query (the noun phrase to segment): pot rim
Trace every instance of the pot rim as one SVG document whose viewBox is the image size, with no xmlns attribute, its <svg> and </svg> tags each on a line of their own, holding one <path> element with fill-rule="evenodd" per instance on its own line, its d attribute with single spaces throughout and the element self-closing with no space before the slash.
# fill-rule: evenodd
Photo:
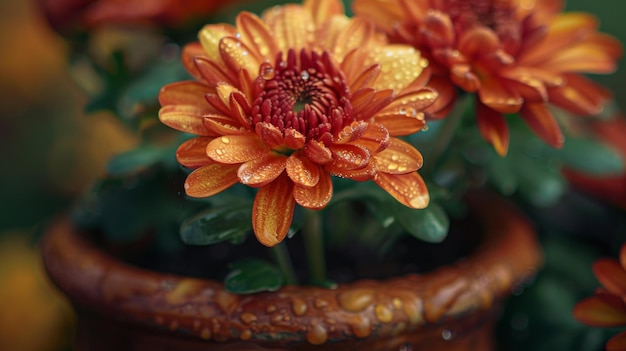
<svg viewBox="0 0 626 351">
<path fill-rule="evenodd" d="M 541 264 L 541 254 L 533 229 L 522 215 L 508 203 L 497 196 L 481 193 L 469 197 L 470 207 L 485 231 L 484 241 L 465 259 L 424 274 L 413 274 L 382 280 L 362 280 L 339 285 L 336 289 L 302 286 L 286 286 L 274 292 L 238 295 L 227 292 L 220 282 L 157 272 L 135 267 L 120 261 L 98 248 L 73 227 L 68 217 L 59 218 L 50 226 L 42 242 L 43 262 L 50 278 L 72 301 L 81 311 L 85 310 L 134 326 L 172 332 L 194 338 L 220 341 L 247 340 L 270 342 L 278 337 L 282 343 L 307 341 L 312 344 L 341 341 L 353 338 L 390 337 L 404 331 L 432 328 L 452 319 L 461 318 L 473 312 L 490 310 L 514 289 L 534 275 Z"/>
</svg>

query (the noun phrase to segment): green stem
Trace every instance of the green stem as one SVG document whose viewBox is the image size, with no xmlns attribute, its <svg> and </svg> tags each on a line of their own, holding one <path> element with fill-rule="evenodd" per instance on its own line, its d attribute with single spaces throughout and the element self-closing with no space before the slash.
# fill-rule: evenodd
<svg viewBox="0 0 626 351">
<path fill-rule="evenodd" d="M 272 251 L 274 258 L 282 272 L 286 280 L 286 285 L 297 285 L 297 278 L 285 243 L 284 241 L 279 244 L 273 247 Z"/>
<path fill-rule="evenodd" d="M 431 176 L 440 157 L 446 150 L 450 144 L 460 122 L 471 101 L 472 96 L 468 94 L 464 97 L 462 97 L 456 102 L 454 107 L 445 119 L 444 117 L 443 124 L 439 129 L 438 134 L 432 139 L 434 140 L 431 148 L 425 153 L 424 158 L 425 163 L 422 172 L 427 175 Z"/>
<path fill-rule="evenodd" d="M 321 214 L 317 211 L 305 209 L 304 212 L 304 223 L 303 232 L 307 257 L 309 265 L 310 279 L 314 284 L 324 282 L 326 279 L 326 273 L 324 249 L 324 243 L 322 229 L 322 221 Z"/>
</svg>

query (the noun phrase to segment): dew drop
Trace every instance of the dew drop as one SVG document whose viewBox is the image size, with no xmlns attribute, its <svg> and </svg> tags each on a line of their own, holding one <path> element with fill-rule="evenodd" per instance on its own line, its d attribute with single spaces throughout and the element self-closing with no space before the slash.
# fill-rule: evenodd
<svg viewBox="0 0 626 351">
<path fill-rule="evenodd" d="M 305 301 L 301 299 L 297 298 L 296 298 L 292 300 L 292 307 L 293 311 L 296 316 L 301 316 L 305 314 L 307 310 L 307 305 Z"/>
<path fill-rule="evenodd" d="M 305 71 L 302 71 L 300 75 L 302 79 L 303 80 L 305 81 L 309 79 L 310 77 L 310 75 L 308 71 L 304 70 Z"/>
<path fill-rule="evenodd" d="M 374 291 L 367 289 L 354 289 L 356 290 L 347 291 L 340 294 L 338 298 L 340 306 L 347 311 L 352 312 L 359 312 L 365 309 L 373 303 L 374 297 Z"/>
<path fill-rule="evenodd" d="M 261 64 L 261 66 L 259 70 L 259 75 L 265 80 L 270 80 L 274 78 L 275 77 L 275 73 L 274 69 L 271 64 L 270 64 L 266 62 L 266 63 Z"/>
<path fill-rule="evenodd" d="M 453 339 L 454 335 L 453 336 L 453 331 L 446 329 L 444 329 L 441 334 L 442 338 L 447 341 L 449 341 Z"/>
<path fill-rule="evenodd" d="M 221 142 L 224 144 L 228 144 L 230 143 L 230 139 L 228 137 L 224 136 L 222 137 L 221 138 Z"/>
<path fill-rule="evenodd" d="M 428 131 L 429 129 L 429 127 L 426 123 L 421 129 L 421 131 Z"/>
<path fill-rule="evenodd" d="M 252 337 L 252 333 L 251 330 L 245 330 L 241 332 L 240 337 L 241 340 L 248 340 Z"/>
<path fill-rule="evenodd" d="M 326 342 L 328 338 L 328 334 L 326 329 L 320 322 L 314 321 L 311 326 L 306 336 L 308 342 L 314 345 L 320 345 Z"/>
<path fill-rule="evenodd" d="M 382 305 L 377 305 L 375 308 L 375 312 L 376 316 L 381 322 L 386 323 L 391 322 L 393 318 L 393 313 L 386 306 Z"/>
<path fill-rule="evenodd" d="M 251 324 L 251 323 L 256 321 L 257 319 L 256 315 L 246 312 L 247 313 L 243 313 L 240 318 L 246 324 Z"/>
</svg>

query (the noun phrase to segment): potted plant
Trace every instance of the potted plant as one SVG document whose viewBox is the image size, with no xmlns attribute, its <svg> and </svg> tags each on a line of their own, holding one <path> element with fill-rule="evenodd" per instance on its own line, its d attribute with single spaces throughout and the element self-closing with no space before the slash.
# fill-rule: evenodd
<svg viewBox="0 0 626 351">
<path fill-rule="evenodd" d="M 468 7 L 467 2 L 354 1 L 354 17 L 346 16 L 343 3 L 333 0 L 303 1 L 264 9 L 260 15 L 238 10 L 231 25 L 216 21 L 201 27 L 196 40 L 189 40 L 189 28 L 168 23 L 156 27 L 92 28 L 77 39 L 75 72 L 87 83 L 88 73 L 104 87 L 89 108 L 110 108 L 139 130 L 146 142 L 111 161 L 108 174 L 78 205 L 73 216 L 53 223 L 43 244 L 44 263 L 53 281 L 71 298 L 78 313 L 77 349 L 303 350 L 336 349 L 402 350 L 427 349 L 465 350 L 494 348 L 493 327 L 504 298 L 534 275 L 542 262 L 533 228 L 512 202 L 541 206 L 553 205 L 567 188 L 561 169 L 565 166 L 608 173 L 622 170 L 619 155 L 588 138 L 587 158 L 581 163 L 577 137 L 567 129 L 569 119 L 600 113 L 609 96 L 606 91 L 579 73 L 611 73 L 622 47 L 611 37 L 597 32 L 592 16 L 561 14 L 561 6 L 523 6 L 515 2 Z"/>
</svg>

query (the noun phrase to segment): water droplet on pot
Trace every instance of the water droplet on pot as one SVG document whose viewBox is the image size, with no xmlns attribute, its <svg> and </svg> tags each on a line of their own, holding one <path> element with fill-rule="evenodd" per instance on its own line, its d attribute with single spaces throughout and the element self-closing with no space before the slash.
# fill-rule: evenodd
<svg viewBox="0 0 626 351">
<path fill-rule="evenodd" d="M 251 324 L 251 323 L 256 321 L 257 319 L 256 315 L 246 312 L 241 315 L 240 318 L 245 324 Z"/>
<path fill-rule="evenodd" d="M 305 314 L 308 308 L 306 302 L 303 300 L 298 298 L 294 298 L 292 301 L 292 307 L 293 311 L 296 316 L 301 316 Z"/>
<path fill-rule="evenodd" d="M 328 334 L 326 328 L 322 324 L 317 321 L 313 321 L 309 330 L 306 336 L 308 342 L 315 345 L 320 345 L 326 342 L 328 338 Z"/>
<path fill-rule="evenodd" d="M 454 335 L 453 336 L 453 331 L 446 329 L 444 329 L 441 334 L 443 339 L 447 341 L 449 341 L 453 339 Z"/>
<path fill-rule="evenodd" d="M 375 312 L 376 316 L 381 322 L 386 323 L 391 322 L 393 318 L 393 313 L 390 309 L 383 305 L 377 305 L 375 308 Z"/>
<path fill-rule="evenodd" d="M 341 293 L 338 297 L 339 306 L 349 312 L 359 312 L 363 310 L 369 306 L 374 299 L 374 294 L 373 290 L 367 289 L 356 289 Z"/>
</svg>

